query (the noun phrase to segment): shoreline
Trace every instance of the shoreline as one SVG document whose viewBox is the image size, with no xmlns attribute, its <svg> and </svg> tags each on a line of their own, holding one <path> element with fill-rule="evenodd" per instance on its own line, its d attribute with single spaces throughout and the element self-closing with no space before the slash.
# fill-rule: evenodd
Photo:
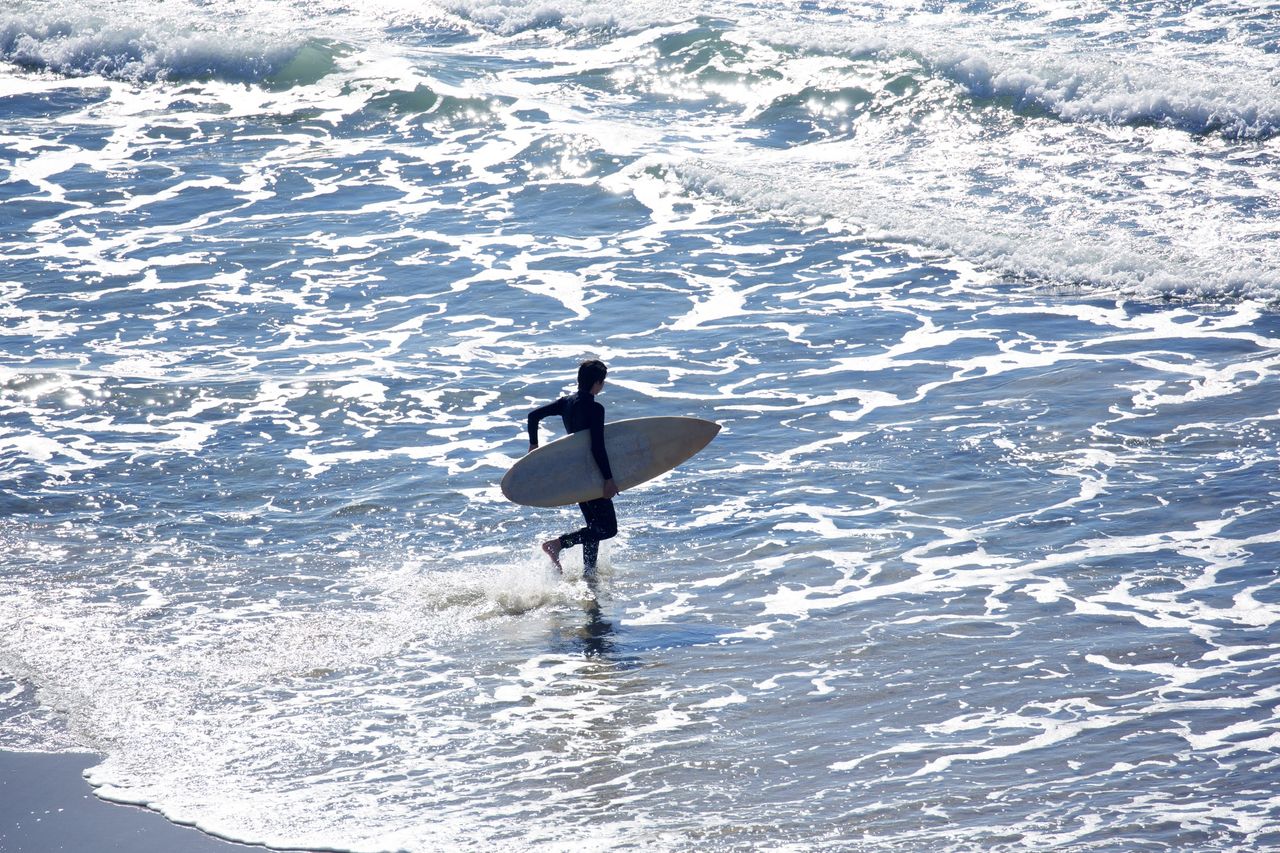
<svg viewBox="0 0 1280 853">
<path fill-rule="evenodd" d="M 97 754 L 84 752 L 62 753 L 19 752 L 0 750 L 0 849 L 8 853 L 49 853 L 93 850 L 98 853 L 244 853 L 276 849 L 230 841 L 205 833 L 197 828 L 173 823 L 157 812 L 144 807 L 110 802 L 97 797 L 82 772 L 99 761 Z M 287 853 L 306 853 L 295 849 Z"/>
</svg>

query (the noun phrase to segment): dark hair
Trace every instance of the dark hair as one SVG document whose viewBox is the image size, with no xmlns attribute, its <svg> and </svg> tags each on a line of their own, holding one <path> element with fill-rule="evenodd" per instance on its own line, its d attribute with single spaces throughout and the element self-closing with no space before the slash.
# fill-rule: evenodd
<svg viewBox="0 0 1280 853">
<path fill-rule="evenodd" d="M 591 359 L 582 362 L 578 368 L 577 381 L 579 393 L 589 393 L 596 383 L 605 379 L 607 374 L 607 368 L 602 361 Z"/>
</svg>

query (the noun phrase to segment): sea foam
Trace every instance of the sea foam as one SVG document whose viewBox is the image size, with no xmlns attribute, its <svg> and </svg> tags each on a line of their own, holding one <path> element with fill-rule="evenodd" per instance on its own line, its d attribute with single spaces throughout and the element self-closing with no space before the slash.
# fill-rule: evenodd
<svg viewBox="0 0 1280 853">
<path fill-rule="evenodd" d="M 1217 133 L 1234 139 L 1267 139 L 1280 131 L 1280 77 L 1242 72 L 1207 75 L 1202 66 L 1169 69 L 1170 58 L 1141 62 L 1112 52 L 1060 58 L 1038 52 L 1009 55 L 969 51 L 941 51 L 925 60 L 938 73 L 961 84 L 973 97 L 986 100 L 1008 99 L 1020 109 L 1038 108 L 1067 121 L 1094 121 L 1117 124 L 1165 126 L 1197 134 Z"/>
<path fill-rule="evenodd" d="M 313 82 L 331 71 L 342 49 L 334 43 L 293 32 L 252 29 L 235 21 L 192 20 L 177 14 L 146 13 L 113 20 L 59 4 L 45 9 L 0 15 L 0 59 L 27 69 L 71 76 L 97 76 L 134 82 L 204 80 L 282 85 Z"/>
</svg>

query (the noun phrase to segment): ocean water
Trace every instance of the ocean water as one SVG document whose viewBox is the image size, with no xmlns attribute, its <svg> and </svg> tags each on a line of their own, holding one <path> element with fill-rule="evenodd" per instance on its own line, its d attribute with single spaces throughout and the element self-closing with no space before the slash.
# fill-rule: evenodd
<svg viewBox="0 0 1280 853">
<path fill-rule="evenodd" d="M 0 1 L 0 749 L 96 751 L 96 792 L 242 842 L 339 851 L 532 850 L 1280 850 L 1280 466 L 1280 6 L 1261 2 L 750 2 L 201 0 Z M 695 415 L 722 423 L 721 436 L 681 469 L 617 498 L 622 533 L 604 547 L 600 588 L 587 587 L 574 551 L 556 578 L 536 543 L 577 526 L 577 509 L 535 510 L 504 503 L 496 483 L 525 448 L 523 415 L 567 389 L 583 357 L 609 362 L 608 416 Z"/>
</svg>

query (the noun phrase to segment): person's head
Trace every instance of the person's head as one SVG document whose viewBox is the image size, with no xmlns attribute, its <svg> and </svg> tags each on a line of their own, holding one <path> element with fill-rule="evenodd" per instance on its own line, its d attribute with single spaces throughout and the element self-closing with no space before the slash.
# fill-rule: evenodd
<svg viewBox="0 0 1280 853">
<path fill-rule="evenodd" d="M 578 369 L 577 382 L 579 393 L 597 394 L 602 390 L 604 381 L 607 374 L 607 369 L 604 363 L 595 359 L 582 361 Z"/>
</svg>

